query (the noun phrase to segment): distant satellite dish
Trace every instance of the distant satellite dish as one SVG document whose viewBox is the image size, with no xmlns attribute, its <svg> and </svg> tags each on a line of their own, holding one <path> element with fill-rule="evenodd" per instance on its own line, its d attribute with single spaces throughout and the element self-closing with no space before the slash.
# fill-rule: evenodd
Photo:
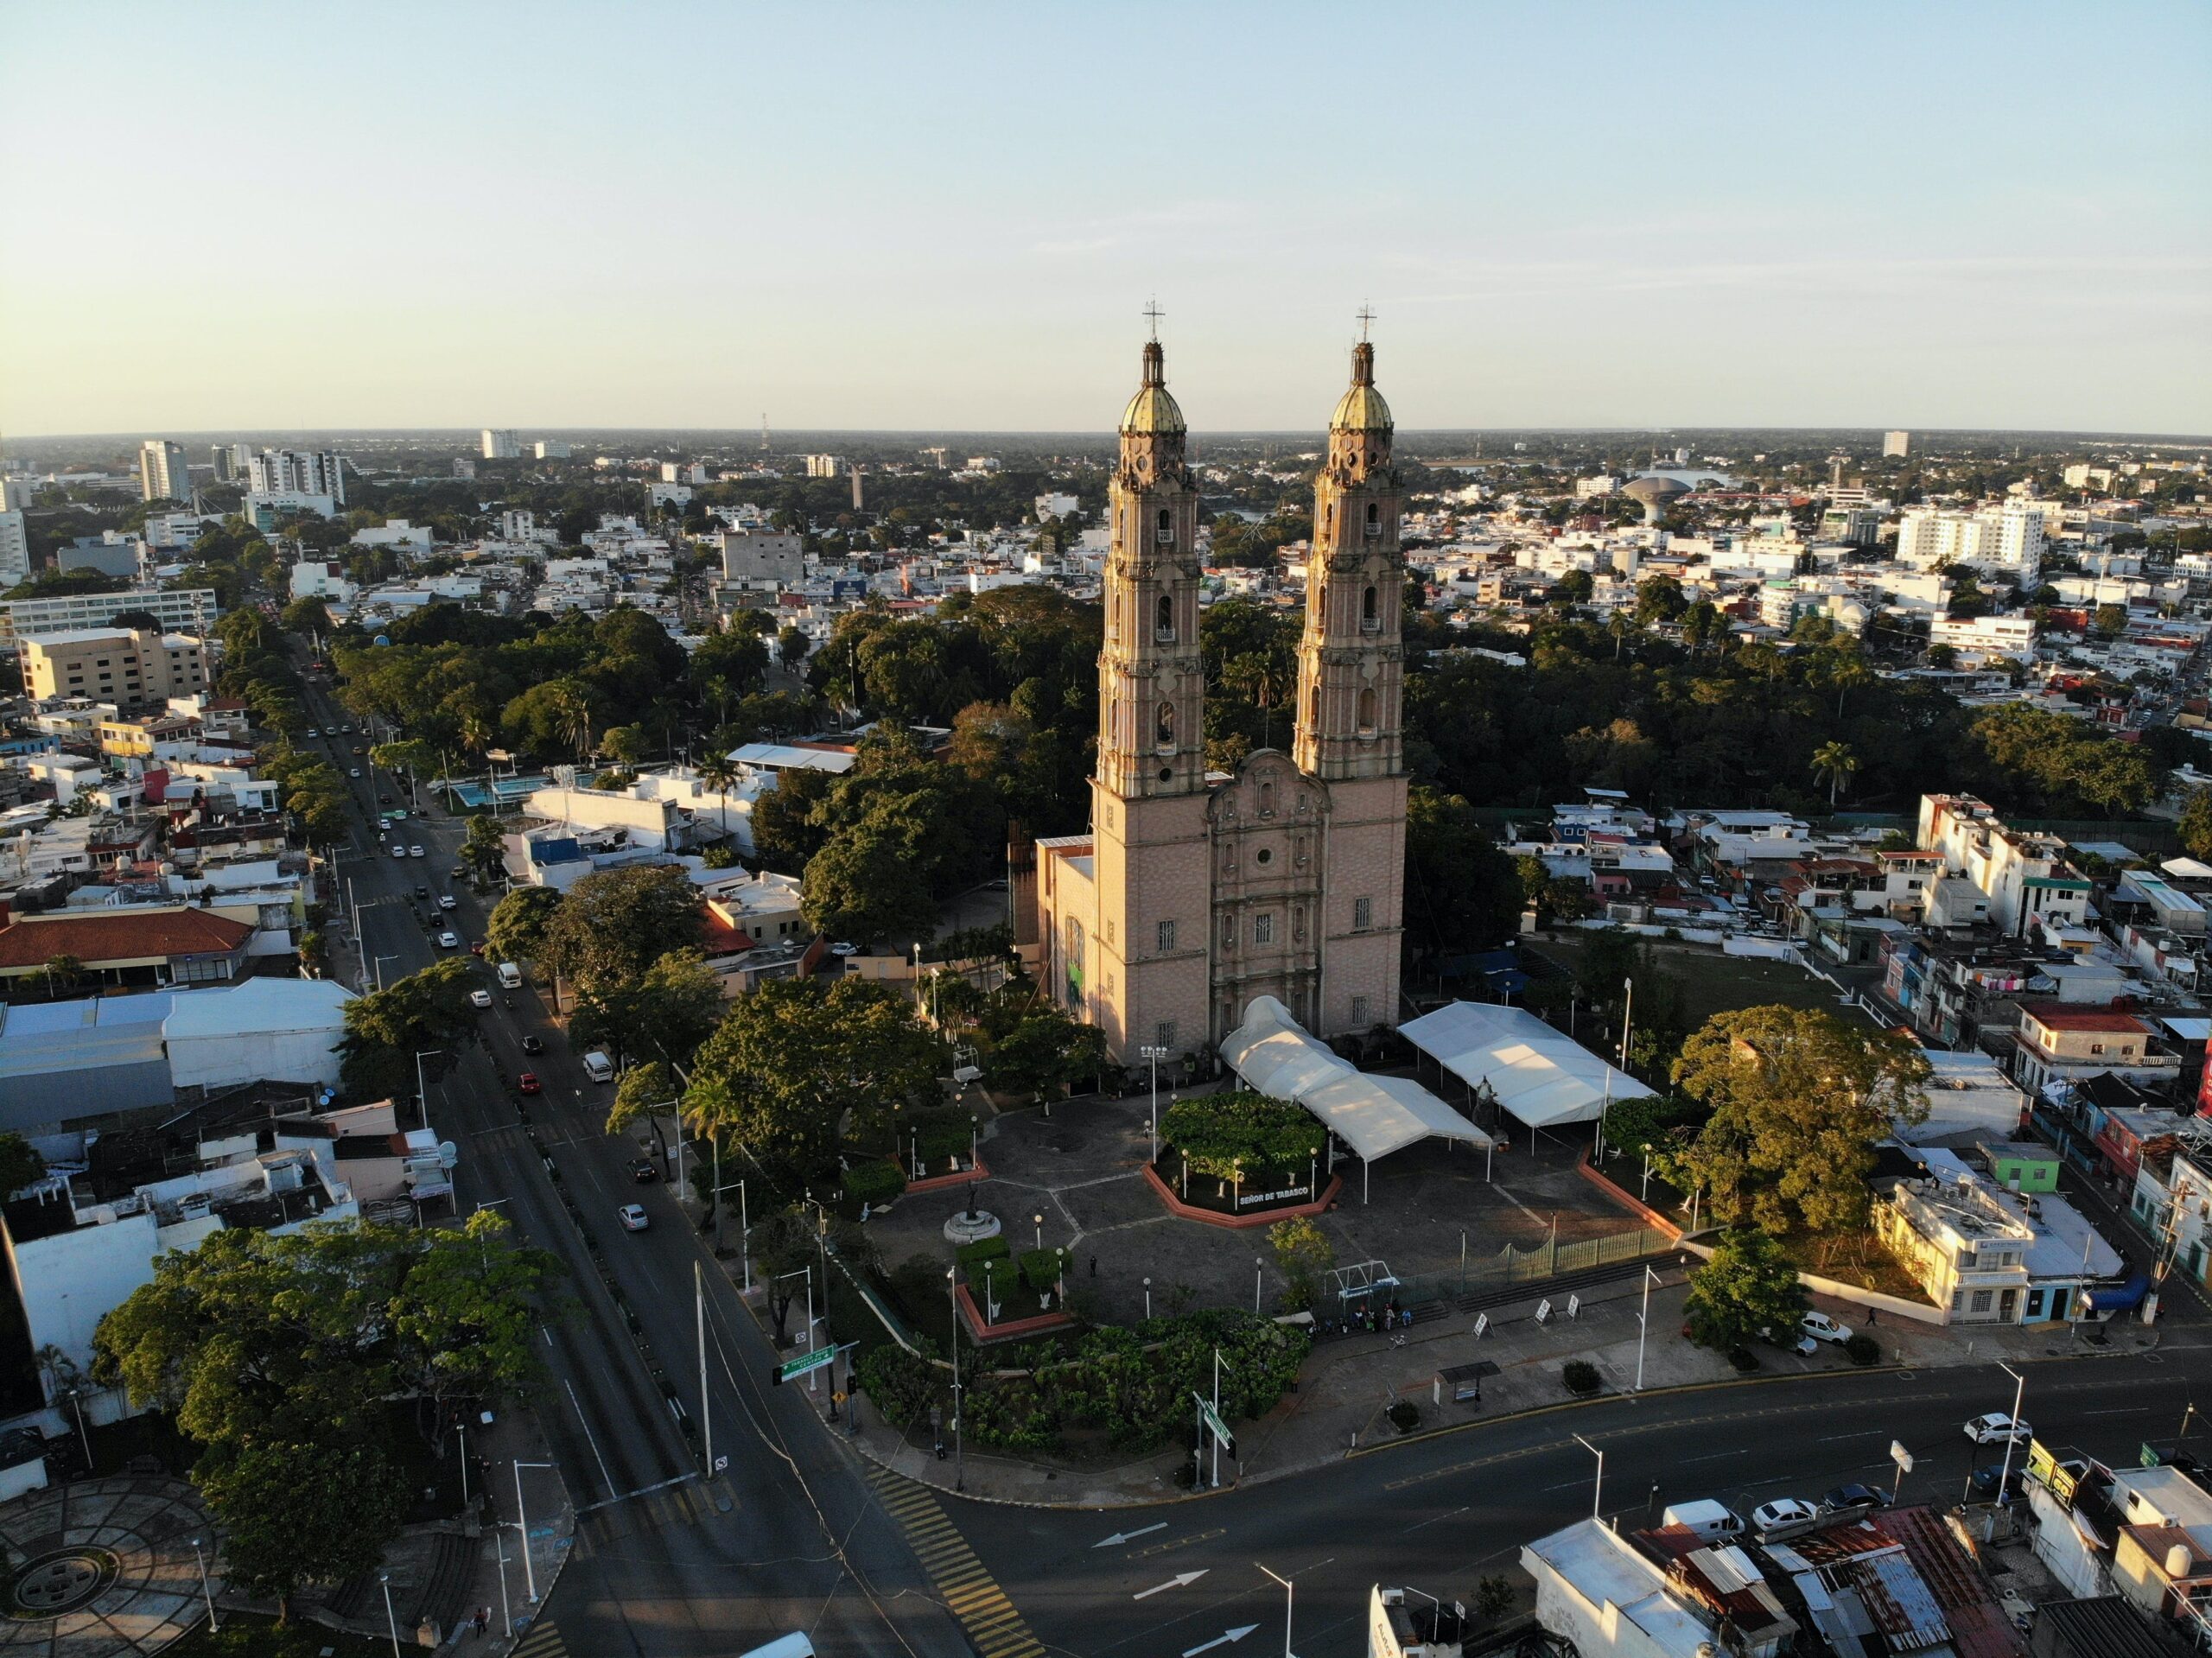
<svg viewBox="0 0 2212 1658">
<path fill-rule="evenodd" d="M 443 1169 L 450 1171 L 457 1166 L 459 1153 L 456 1144 L 449 1140 L 441 1143 L 438 1148 L 438 1158 L 440 1165 Z"/>
</svg>

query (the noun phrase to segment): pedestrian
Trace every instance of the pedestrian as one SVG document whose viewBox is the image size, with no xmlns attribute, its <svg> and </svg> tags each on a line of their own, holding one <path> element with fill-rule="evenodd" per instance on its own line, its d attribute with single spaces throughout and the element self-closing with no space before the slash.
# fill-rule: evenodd
<svg viewBox="0 0 2212 1658">
<path fill-rule="evenodd" d="M 1094 1279 L 1097 1276 L 1097 1258 L 1094 1253 L 1089 1257 L 1089 1273 L 1090 1277 Z"/>
</svg>

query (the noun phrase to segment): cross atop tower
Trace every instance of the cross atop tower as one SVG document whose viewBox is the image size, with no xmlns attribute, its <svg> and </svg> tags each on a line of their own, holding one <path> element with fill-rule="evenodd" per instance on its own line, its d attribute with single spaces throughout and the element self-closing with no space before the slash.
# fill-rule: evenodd
<svg viewBox="0 0 2212 1658">
<path fill-rule="evenodd" d="M 1148 321 L 1151 340 L 1157 341 L 1159 338 L 1157 323 L 1165 314 L 1157 305 L 1156 297 L 1148 302 L 1142 314 Z"/>
<path fill-rule="evenodd" d="M 1369 303 L 1364 302 L 1356 315 L 1361 325 L 1361 338 L 1363 342 L 1368 340 L 1370 326 L 1376 318 L 1376 314 Z"/>
</svg>

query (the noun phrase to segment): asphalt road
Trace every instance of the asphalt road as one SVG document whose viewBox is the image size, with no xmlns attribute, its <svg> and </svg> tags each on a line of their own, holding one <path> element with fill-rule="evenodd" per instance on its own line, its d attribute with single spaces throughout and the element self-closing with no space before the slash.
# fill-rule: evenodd
<svg viewBox="0 0 2212 1658">
<path fill-rule="evenodd" d="M 950 1658 L 970 1650 L 953 1618 L 930 1596 L 912 1550 L 842 1450 L 820 1432 L 804 1400 L 767 1383 L 775 1355 L 661 1185 L 637 1185 L 625 1167 L 637 1147 L 600 1132 L 613 1089 L 592 1083 L 531 990 L 503 996 L 486 967 L 483 981 L 495 997 L 479 1034 L 429 1085 L 431 1127 L 461 1149 L 455 1177 L 459 1208 L 496 1204 L 524 1238 L 563 1259 L 575 1310 L 543 1327 L 548 1382 L 533 1402 L 563 1479 L 582 1513 L 575 1553 L 543 1610 L 569 1653 L 688 1658 L 737 1654 L 791 1629 L 806 1629 L 826 1658 Z M 378 848 L 374 817 L 379 785 L 404 804 L 405 791 L 349 752 L 372 741 L 360 733 L 320 740 L 340 769 L 363 768 L 353 787 L 361 823 L 338 872 L 359 911 L 360 958 L 387 983 L 443 956 L 415 887 L 458 897 L 449 923 L 466 945 L 482 937 L 488 908 L 450 877 L 463 825 L 439 816 L 408 818 L 403 838 L 427 855 L 394 860 Z M 542 1529 L 553 1495 L 539 1473 L 522 1471 L 531 1526 Z M 353 721 L 315 684 L 307 701 L 320 730 Z M 706 1394 L 702 1391 L 694 1267 L 706 1289 Z M 512 1517 L 515 1471 L 498 1467 L 490 1486 L 504 1517 Z M 652 1225 L 642 1234 L 623 1230 L 615 1211 L 632 1201 L 645 1204 Z M 710 1422 L 721 1477 L 702 1479 L 701 1425 Z M 525 1070 L 541 1078 L 544 1093 L 525 1100 L 510 1083 Z M 594 1248 L 636 1321 L 635 1330 L 601 1280 Z M 524 1055 L 524 1035 L 537 1034 L 546 1051 Z M 512 1581 L 518 1615 L 525 1608 L 519 1573 Z"/>
<path fill-rule="evenodd" d="M 1367 1594 L 1376 1583 L 1466 1600 L 1478 1579 L 1513 1561 L 1521 1545 L 1592 1512 L 1593 1499 L 1626 1528 L 1656 1521 L 1665 1503 L 1713 1496 L 1742 1511 L 1782 1495 L 1813 1499 L 1847 1480 L 1891 1489 L 1891 1440 L 1899 1439 L 1916 1458 L 1901 1500 L 1954 1503 L 1975 1461 L 1995 1463 L 2002 1446 L 1974 1447 L 1961 1431 L 1967 1417 L 2012 1407 L 2014 1382 L 1996 1366 L 1853 1375 L 1715 1388 L 1577 1407 L 1378 1449 L 1321 1471 L 1166 1506 L 1084 1515 L 959 1503 L 950 1512 L 1048 1649 L 1096 1658 L 1174 1658 L 1243 1625 L 1258 1625 L 1243 1652 L 1281 1650 L 1286 1594 L 1260 1567 L 1295 1580 L 1295 1650 L 1305 1658 L 1351 1658 L 1363 1651 Z M 2189 1401 L 2212 1394 L 2212 1347 L 2194 1330 L 2149 1361 L 2139 1356 L 2051 1361 L 2027 1366 L 2024 1414 L 2044 1440 L 2132 1465 L 2141 1440 L 2174 1435 Z M 1594 1488 L 1599 1458 L 1574 1434 L 1605 1453 L 1602 1495 Z"/>
<path fill-rule="evenodd" d="M 804 1628 L 824 1655 L 958 1655 L 975 1649 L 932 1591 L 908 1539 L 800 1397 L 766 1383 L 774 1355 L 718 1272 L 707 1270 L 708 1391 L 701 1394 L 692 1280 L 707 1255 L 660 1185 L 635 1186 L 624 1168 L 636 1147 L 599 1132 L 612 1089 L 593 1087 L 531 993 L 499 1003 L 482 1036 L 430 1089 L 434 1128 L 459 1144 L 461 1206 L 497 1202 L 524 1236 L 567 1262 L 578 1311 L 545 1330 L 548 1383 L 536 1403 L 554 1457 L 584 1515 L 576 1553 L 544 1610 L 568 1653 L 680 1658 L 737 1654 L 785 1629 Z M 1893 1437 L 1916 1455 L 1904 1500 L 1955 1501 L 1971 1466 L 2000 1453 L 1969 1445 L 1959 1426 L 1971 1414 L 2011 1407 L 2012 1380 L 1993 1365 L 1912 1373 L 1853 1374 L 1605 1402 L 1368 1452 L 1321 1471 L 1167 1505 L 1096 1513 L 1027 1509 L 942 1496 L 942 1510 L 1046 1650 L 1091 1658 L 1180 1658 L 1237 1629 L 1250 1632 L 1217 1652 L 1270 1653 L 1284 1644 L 1285 1593 L 1260 1566 L 1296 1580 L 1295 1649 L 1306 1658 L 1346 1658 L 1363 1650 L 1366 1593 L 1377 1582 L 1462 1599 L 1526 1542 L 1592 1509 L 1639 1525 L 1666 1502 L 1713 1496 L 1743 1509 L 1779 1495 L 1815 1498 L 1847 1479 L 1889 1486 Z M 2157 1355 L 2057 1359 L 2028 1367 L 2024 1412 L 2047 1442 L 2129 1463 L 2141 1440 L 2172 1435 L 2196 1385 L 2212 1378 L 2212 1331 L 2173 1329 Z M 406 832 L 425 859 L 376 857 L 372 826 L 346 867 L 359 903 L 364 960 L 385 956 L 385 977 L 421 968 L 439 955 L 410 899 L 416 884 L 447 892 L 461 825 L 410 817 Z M 665 1402 L 664 1383 L 694 1425 L 711 1408 L 723 1477 L 702 1482 L 698 1447 Z M 563 1194 L 573 1198 L 637 1324 L 636 1337 L 606 1288 Z M 527 1068 L 545 1083 L 524 1123 L 506 1079 Z M 483 936 L 484 906 L 463 895 L 455 928 L 466 942 Z M 654 1223 L 642 1235 L 621 1230 L 616 1208 L 643 1201 Z M 340 717 L 317 689 L 309 699 L 318 718 Z M 548 1051 L 524 1057 L 519 1039 L 534 1032 Z"/>
</svg>

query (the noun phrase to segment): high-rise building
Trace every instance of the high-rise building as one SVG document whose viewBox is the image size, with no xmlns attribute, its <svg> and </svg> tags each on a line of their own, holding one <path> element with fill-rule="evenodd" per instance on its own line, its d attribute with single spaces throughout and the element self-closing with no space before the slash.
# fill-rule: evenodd
<svg viewBox="0 0 2212 1658">
<path fill-rule="evenodd" d="M 1967 513 L 1919 506 L 1904 511 L 1900 519 L 1895 557 L 1898 562 L 1919 569 L 1932 569 L 1948 563 L 1971 565 L 1983 570 L 2012 573 L 2025 581 L 2037 574 L 2046 543 L 2049 515 L 2042 504 L 2014 499 Z"/>
<path fill-rule="evenodd" d="M 142 500 L 169 499 L 183 502 L 190 500 L 188 470 L 182 445 L 165 440 L 151 439 L 143 441 L 139 459 Z"/>
<path fill-rule="evenodd" d="M 0 510 L 0 585 L 11 586 L 29 578 L 30 563 L 25 518 L 22 510 Z"/>
<path fill-rule="evenodd" d="M 832 479 L 840 476 L 847 464 L 842 457 L 828 454 L 810 454 L 804 457 L 806 477 Z"/>
<path fill-rule="evenodd" d="M 217 482 L 228 483 L 237 477 L 236 453 L 233 445 L 214 445 L 211 451 L 214 478 Z"/>
<path fill-rule="evenodd" d="M 571 445 L 563 441 L 539 440 L 533 445 L 535 458 L 541 461 L 570 459 L 572 452 Z"/>
<path fill-rule="evenodd" d="M 1910 432 L 1902 430 L 1892 430 L 1885 432 L 1882 452 L 1884 458 L 1904 458 L 1910 454 Z"/>
<path fill-rule="evenodd" d="M 1403 552 L 1400 540 L 1402 480 L 1391 460 L 1393 418 L 1374 383 L 1372 346 L 1355 348 L 1351 383 L 1331 420 L 1328 458 L 1316 485 L 1313 543 L 1291 751 L 1256 750 L 1228 777 L 1208 772 L 1204 750 L 1205 675 L 1199 638 L 1198 485 L 1187 463 L 1185 420 L 1165 384 L 1163 353 L 1156 340 L 1144 347 L 1141 384 L 1121 418 L 1119 461 L 1109 488 L 1110 532 L 1091 833 L 1037 842 L 1034 881 L 1018 880 L 1017 933 L 1043 943 L 1050 991 L 1073 1014 L 1099 1026 L 1117 1062 L 1136 1063 L 1143 1048 L 1203 1053 L 1237 1025 L 1255 997 L 1277 998 L 1306 1028 L 1323 1036 L 1364 1031 L 1394 1018 L 1398 992 L 1407 781 L 1402 751 Z"/>
<path fill-rule="evenodd" d="M 337 453 L 286 450 L 263 450 L 251 456 L 248 462 L 249 489 L 253 494 L 327 496 L 337 507 L 345 505 L 343 460 Z"/>
<path fill-rule="evenodd" d="M 500 460 L 518 458 L 520 452 L 520 445 L 516 433 L 510 429 L 483 429 L 480 434 L 480 453 L 482 459 Z"/>
</svg>

